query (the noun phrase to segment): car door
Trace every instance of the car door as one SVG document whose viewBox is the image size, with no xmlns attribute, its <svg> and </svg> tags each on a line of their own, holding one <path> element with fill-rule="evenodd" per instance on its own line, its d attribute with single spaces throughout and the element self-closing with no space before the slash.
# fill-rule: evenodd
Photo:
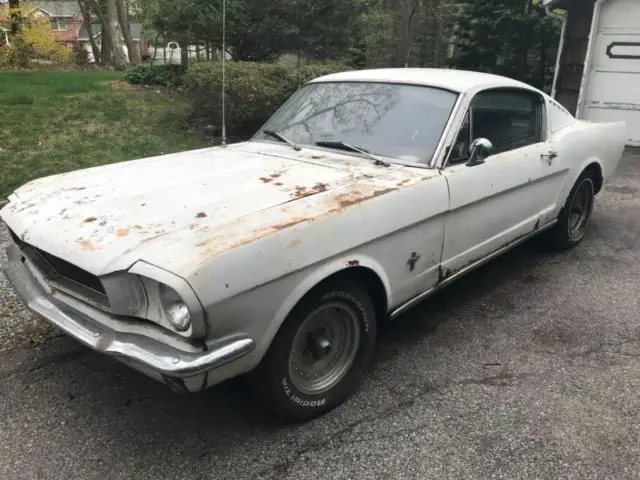
<svg viewBox="0 0 640 480">
<path fill-rule="evenodd" d="M 444 277 L 448 277 L 538 228 L 542 213 L 557 196 L 558 183 L 549 162 L 550 145 L 546 140 L 545 102 L 541 95 L 531 90 L 509 88 L 484 90 L 472 98 L 463 124 L 442 171 L 448 183 L 450 199 L 450 208 L 447 216 L 441 266 Z M 494 145 L 490 154 L 483 163 L 467 167 L 469 146 L 472 139 L 486 138 Z"/>
</svg>

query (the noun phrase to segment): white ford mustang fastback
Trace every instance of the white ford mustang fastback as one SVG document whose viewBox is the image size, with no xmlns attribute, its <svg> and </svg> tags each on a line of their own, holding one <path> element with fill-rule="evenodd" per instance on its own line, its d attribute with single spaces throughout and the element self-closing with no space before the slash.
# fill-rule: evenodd
<svg viewBox="0 0 640 480">
<path fill-rule="evenodd" d="M 340 73 L 316 79 L 297 91 L 250 141 L 81 170 L 31 181 L 15 191 L 0 214 L 12 234 L 5 273 L 29 309 L 95 350 L 113 356 L 128 365 L 181 391 L 196 392 L 243 373 L 270 407 L 290 419 L 307 420 L 340 405 L 357 389 L 375 347 L 377 322 L 394 317 L 477 266 L 536 234 L 558 248 L 571 248 L 582 240 L 598 193 L 621 159 L 626 139 L 625 123 L 589 123 L 577 120 L 549 96 L 527 85 L 507 78 L 472 72 L 434 69 L 383 69 Z"/>
</svg>

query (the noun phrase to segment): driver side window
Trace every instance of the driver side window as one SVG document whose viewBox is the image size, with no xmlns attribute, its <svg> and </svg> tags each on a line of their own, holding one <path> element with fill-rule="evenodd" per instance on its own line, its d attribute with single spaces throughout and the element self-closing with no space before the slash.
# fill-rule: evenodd
<svg viewBox="0 0 640 480">
<path fill-rule="evenodd" d="M 449 165 L 464 163 L 468 160 L 469 146 L 474 139 L 485 138 L 493 144 L 492 155 L 538 143 L 543 139 L 542 121 L 543 115 L 543 105 L 541 97 L 534 92 L 506 90 L 493 90 L 478 94 L 473 99 L 457 138 L 452 147 L 449 160 Z"/>
</svg>

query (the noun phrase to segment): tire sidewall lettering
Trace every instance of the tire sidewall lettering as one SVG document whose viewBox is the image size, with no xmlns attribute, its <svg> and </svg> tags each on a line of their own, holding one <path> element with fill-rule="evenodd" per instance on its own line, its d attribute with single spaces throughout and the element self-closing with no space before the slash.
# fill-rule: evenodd
<svg viewBox="0 0 640 480">
<path fill-rule="evenodd" d="M 299 396 L 294 393 L 293 389 L 289 384 L 286 377 L 283 377 L 281 381 L 284 393 L 293 404 L 300 407 L 307 408 L 316 408 L 324 406 L 326 403 L 326 396 L 315 400 L 307 400 Z"/>
<path fill-rule="evenodd" d="M 323 301 L 329 301 L 335 299 L 336 297 L 341 300 L 356 307 L 356 308 L 360 314 L 360 318 L 364 332 L 369 332 L 369 320 L 364 306 L 358 299 L 351 295 L 342 291 L 335 291 L 324 295 L 322 298 Z"/>
</svg>

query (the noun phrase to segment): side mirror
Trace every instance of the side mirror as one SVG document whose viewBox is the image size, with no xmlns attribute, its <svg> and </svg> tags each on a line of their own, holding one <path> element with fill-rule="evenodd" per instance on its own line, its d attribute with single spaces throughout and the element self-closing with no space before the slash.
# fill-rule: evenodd
<svg viewBox="0 0 640 480">
<path fill-rule="evenodd" d="M 466 164 L 468 166 L 473 166 L 484 163 L 485 159 L 489 156 L 493 147 L 492 143 L 488 139 L 484 138 L 476 138 L 471 144 L 469 150 L 469 159 Z"/>
</svg>

